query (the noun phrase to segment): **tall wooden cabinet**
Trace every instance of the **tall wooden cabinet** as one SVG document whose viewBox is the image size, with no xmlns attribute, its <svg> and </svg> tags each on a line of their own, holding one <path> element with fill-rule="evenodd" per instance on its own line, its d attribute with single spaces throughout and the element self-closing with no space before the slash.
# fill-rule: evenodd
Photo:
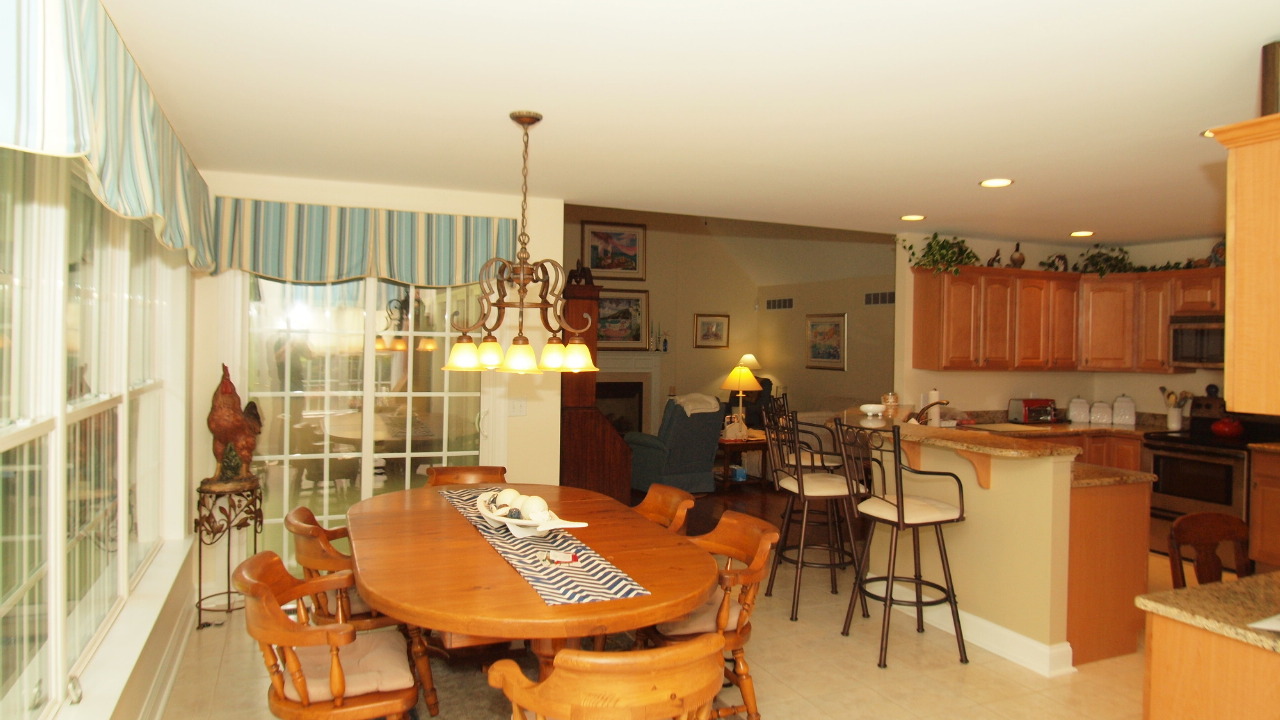
<svg viewBox="0 0 1280 720">
<path fill-rule="evenodd" d="M 1280 284 L 1275 278 L 1280 263 L 1280 113 L 1216 129 L 1213 137 L 1229 149 L 1227 193 L 1226 356 L 1224 383 L 1227 406 L 1236 412 L 1280 414 L 1280 373 L 1276 372 L 1276 348 L 1280 347 Z"/>
</svg>

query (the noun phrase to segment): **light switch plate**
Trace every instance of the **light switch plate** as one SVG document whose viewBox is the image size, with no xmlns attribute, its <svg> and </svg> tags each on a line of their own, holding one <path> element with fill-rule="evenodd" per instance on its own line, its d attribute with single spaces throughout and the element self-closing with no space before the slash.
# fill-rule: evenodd
<svg viewBox="0 0 1280 720">
<path fill-rule="evenodd" d="M 521 398 L 519 399 L 510 399 L 509 402 L 508 414 L 512 417 L 517 417 L 526 416 L 527 412 L 527 401 Z"/>
</svg>

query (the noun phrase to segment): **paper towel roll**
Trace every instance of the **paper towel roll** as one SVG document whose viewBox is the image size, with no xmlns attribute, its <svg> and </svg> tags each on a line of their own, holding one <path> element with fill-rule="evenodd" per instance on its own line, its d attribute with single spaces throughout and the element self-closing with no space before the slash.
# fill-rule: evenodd
<svg viewBox="0 0 1280 720">
<path fill-rule="evenodd" d="M 939 426 L 941 419 L 941 406 L 935 406 L 929 410 L 929 424 L 935 427 Z M 933 403 L 938 402 L 941 398 L 938 390 L 935 388 L 928 392 L 928 403 Z"/>
</svg>

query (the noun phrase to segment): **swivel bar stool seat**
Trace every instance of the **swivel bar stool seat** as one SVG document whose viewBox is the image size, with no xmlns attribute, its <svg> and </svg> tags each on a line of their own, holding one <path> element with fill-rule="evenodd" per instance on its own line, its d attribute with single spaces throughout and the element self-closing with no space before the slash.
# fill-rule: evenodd
<svg viewBox="0 0 1280 720">
<path fill-rule="evenodd" d="M 924 632 L 923 607 L 949 604 L 961 662 L 968 662 L 942 527 L 964 520 L 963 485 L 954 473 L 917 470 L 907 466 L 902 450 L 900 427 L 894 426 L 892 430 L 894 467 L 892 488 L 882 470 L 878 485 L 873 473 L 862 475 L 858 480 L 869 487 L 871 494 L 854 505 L 856 517 L 871 521 L 859 566 L 867 568 L 876 526 L 884 524 L 890 528 L 888 568 L 885 576 L 865 577 L 858 571 L 842 631 L 847 637 L 855 608 L 860 598 L 869 597 L 884 604 L 878 667 L 886 667 L 888 636 L 893 605 L 913 606 L 916 610 L 916 632 Z M 870 456 L 883 442 L 883 434 L 847 425 L 837 419 L 837 434 L 859 460 L 848 464 L 854 466 L 853 478 L 873 467 L 879 462 Z M 934 528 L 944 579 L 942 584 L 923 579 L 921 575 L 920 528 Z M 897 546 L 900 532 L 910 530 L 913 543 L 914 573 L 910 576 L 896 575 Z M 909 476 L 914 486 L 927 481 L 940 484 L 947 491 L 954 485 L 954 503 L 928 496 L 907 494 L 904 481 Z M 909 597 L 902 597 L 894 589 L 899 583 L 915 588 Z M 938 597 L 926 599 L 923 592 L 926 587 L 937 593 Z M 868 586 L 884 585 L 882 594 L 875 593 Z M 863 601 L 863 617 L 870 616 Z"/>
</svg>

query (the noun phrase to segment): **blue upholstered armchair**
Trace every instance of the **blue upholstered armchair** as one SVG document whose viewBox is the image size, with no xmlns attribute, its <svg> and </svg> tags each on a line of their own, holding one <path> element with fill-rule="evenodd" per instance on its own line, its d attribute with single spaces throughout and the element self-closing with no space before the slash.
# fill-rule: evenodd
<svg viewBox="0 0 1280 720">
<path fill-rule="evenodd" d="M 632 450 L 632 488 L 645 492 L 653 482 L 657 482 L 683 489 L 692 493 L 705 493 L 714 491 L 714 469 L 719 437 L 724 423 L 725 407 L 710 396 L 702 396 L 716 402 L 716 409 L 689 414 L 673 399 L 667 402 L 657 436 L 635 432 L 627 433 L 624 438 Z"/>
</svg>

